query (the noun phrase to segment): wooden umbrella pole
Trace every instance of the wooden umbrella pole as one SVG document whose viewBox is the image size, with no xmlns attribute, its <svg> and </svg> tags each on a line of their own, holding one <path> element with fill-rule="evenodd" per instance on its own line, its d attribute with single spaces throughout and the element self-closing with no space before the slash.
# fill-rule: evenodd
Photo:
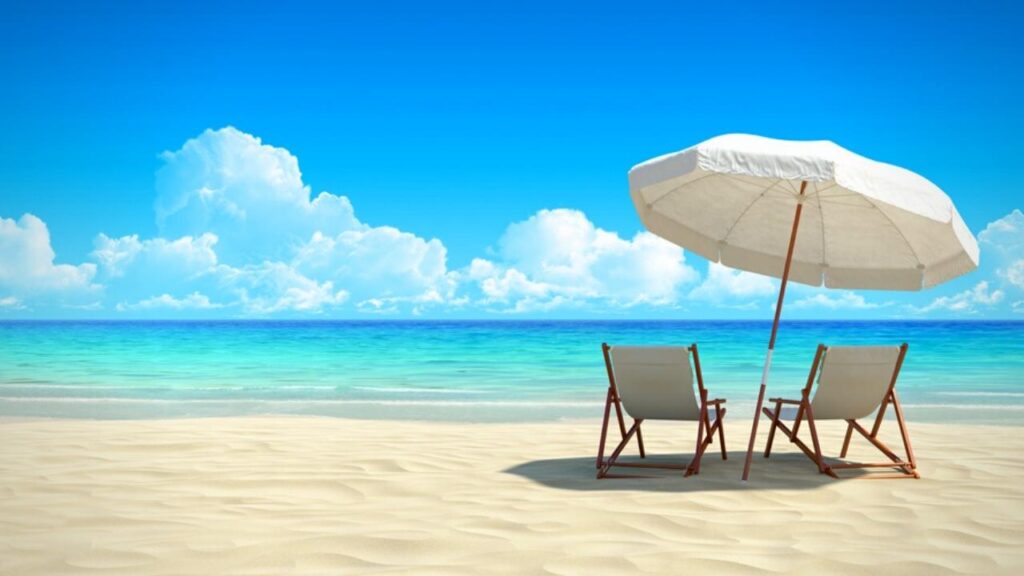
<svg viewBox="0 0 1024 576">
<path fill-rule="evenodd" d="M 790 237 L 774 318 L 770 339 L 763 369 L 760 387 L 743 471 L 742 480 L 747 481 L 749 477 L 758 425 L 760 415 L 766 390 L 767 381 L 777 334 L 783 303 L 792 261 L 795 244 L 802 210 L 804 195 L 807 184 L 804 180 L 801 184 Z"/>
</svg>

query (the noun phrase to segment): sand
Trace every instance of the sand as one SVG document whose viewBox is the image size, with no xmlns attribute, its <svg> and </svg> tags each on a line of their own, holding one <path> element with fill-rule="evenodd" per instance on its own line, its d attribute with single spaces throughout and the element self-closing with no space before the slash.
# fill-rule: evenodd
<svg viewBox="0 0 1024 576">
<path fill-rule="evenodd" d="M 728 462 L 708 456 L 700 476 L 596 481 L 593 476 L 598 423 L 488 424 L 368 421 L 305 417 L 247 417 L 243 418 L 130 421 L 0 421 L 0 574 L 351 574 L 374 573 L 456 574 L 797 573 L 846 574 L 1024 574 L 1024 428 L 910 423 L 923 480 L 833 480 L 818 474 L 808 460 L 783 441 L 770 461 L 757 456 L 752 483 L 739 482 L 746 422 L 731 422 L 726 431 L 733 455 Z M 690 445 L 693 425 L 654 424 L 645 431 L 649 450 L 679 457 Z M 825 450 L 836 452 L 842 428 L 824 426 Z M 853 456 L 873 456 L 866 450 L 854 450 Z"/>
</svg>

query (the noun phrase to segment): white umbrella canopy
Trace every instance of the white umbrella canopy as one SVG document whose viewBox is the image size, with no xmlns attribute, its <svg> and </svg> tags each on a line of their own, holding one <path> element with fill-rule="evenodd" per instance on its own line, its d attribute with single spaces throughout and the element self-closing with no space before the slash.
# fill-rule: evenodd
<svg viewBox="0 0 1024 576">
<path fill-rule="evenodd" d="M 782 282 L 743 477 L 747 480 L 752 451 L 787 281 L 832 288 L 894 290 L 918 290 L 944 282 L 976 269 L 979 259 L 979 247 L 948 196 L 930 181 L 908 170 L 860 156 L 828 141 L 790 141 L 740 134 L 718 136 L 681 151 L 654 158 L 630 169 L 629 178 L 632 200 L 645 226 L 652 232 L 710 260 L 734 268 L 782 278 Z"/>
</svg>

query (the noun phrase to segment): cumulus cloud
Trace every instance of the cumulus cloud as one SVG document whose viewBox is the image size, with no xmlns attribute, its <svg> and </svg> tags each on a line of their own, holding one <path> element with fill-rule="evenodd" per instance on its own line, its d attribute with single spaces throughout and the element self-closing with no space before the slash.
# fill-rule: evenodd
<svg viewBox="0 0 1024 576">
<path fill-rule="evenodd" d="M 971 313 L 982 307 L 992 307 L 1003 301 L 1005 294 L 1001 289 L 990 290 L 988 281 L 981 281 L 972 288 L 951 296 L 938 297 L 926 306 L 913 309 L 920 314 L 935 311 L 941 311 Z"/>
<path fill-rule="evenodd" d="M 133 304 L 120 303 L 117 307 L 118 311 L 135 310 L 153 310 L 162 309 L 179 311 L 184 310 L 209 310 L 223 307 L 223 305 L 213 303 L 207 296 L 194 291 L 193 293 L 181 298 L 176 298 L 166 293 L 159 296 L 151 297 Z"/>
<path fill-rule="evenodd" d="M 297 158 L 286 149 L 265 144 L 257 137 L 229 127 L 207 131 L 188 141 L 178 150 L 165 152 L 161 157 L 164 163 L 156 175 L 156 216 L 161 235 L 167 237 L 196 236 L 213 231 L 220 240 L 219 252 L 226 261 L 235 264 L 266 260 L 284 260 L 290 257 L 293 250 L 310 239 L 316 231 L 331 237 L 347 230 L 361 230 L 367 227 L 358 221 L 348 198 L 324 192 L 311 199 L 311 188 L 303 182 Z"/>
<path fill-rule="evenodd" d="M 1002 270 L 1002 276 L 1012 285 L 1019 289 L 1024 289 L 1024 259 L 1019 259 L 1010 264 Z"/>
<path fill-rule="evenodd" d="M 214 233 L 204 233 L 196 237 L 186 236 L 172 240 L 161 238 L 141 240 L 135 235 L 113 238 L 101 234 L 96 238 L 92 255 L 99 264 L 100 276 L 106 281 L 108 297 L 119 302 L 116 309 L 120 311 L 162 311 L 234 309 L 243 314 L 263 315 L 286 311 L 310 312 L 315 313 L 344 302 L 347 294 L 334 288 L 331 282 L 319 282 L 298 272 L 289 263 L 267 262 L 236 267 L 221 263 L 217 252 L 219 239 Z M 216 302 L 206 294 L 217 294 Z"/>
<path fill-rule="evenodd" d="M 775 282 L 769 277 L 749 272 L 732 269 L 721 264 L 709 263 L 707 275 L 702 283 L 690 291 L 689 297 L 699 300 L 718 304 L 729 303 L 750 306 L 755 300 L 776 294 L 777 290 Z"/>
<path fill-rule="evenodd" d="M 979 242 L 986 243 L 995 250 L 1018 255 L 1024 253 L 1024 213 L 1019 209 L 1015 209 L 1007 215 L 988 224 L 984 230 L 978 234 Z"/>
<path fill-rule="evenodd" d="M 91 282 L 96 273 L 96 264 L 86 263 L 75 265 L 55 263 L 56 255 L 52 247 L 48 227 L 42 220 L 31 214 L 25 214 L 19 220 L 0 218 L 0 293 L 6 293 L 3 298 L 13 298 L 20 304 L 28 299 L 50 299 L 64 303 L 73 303 L 79 298 L 95 293 L 98 287 Z"/>
<path fill-rule="evenodd" d="M 344 231 L 333 238 L 316 231 L 309 242 L 299 247 L 292 261 L 295 269 L 307 275 L 323 279 L 329 279 L 355 293 L 372 294 L 374 298 L 406 299 L 410 301 L 442 300 L 453 293 L 456 279 L 448 272 L 446 264 L 446 247 L 437 239 L 427 240 L 389 226 Z"/>
<path fill-rule="evenodd" d="M 795 301 L 791 306 L 798 309 L 822 308 L 830 310 L 866 310 L 878 308 L 889 304 L 880 304 L 867 301 L 863 296 L 854 292 L 846 291 L 840 291 L 830 294 L 820 293 L 804 297 Z"/>
<path fill-rule="evenodd" d="M 285 311 L 294 312 L 319 313 L 342 304 L 348 299 L 349 293 L 342 289 L 336 289 L 332 281 L 321 282 L 298 273 L 293 267 L 281 262 L 265 262 L 258 265 L 250 265 L 239 268 L 225 267 L 219 268 L 218 273 L 222 285 L 237 296 L 237 302 L 246 314 L 267 315 Z"/>
<path fill-rule="evenodd" d="M 163 163 L 156 176 L 156 221 L 161 234 L 155 238 L 96 236 L 89 262 L 76 265 L 56 262 L 46 224 L 28 213 L 18 221 L 0 219 L 0 310 L 27 310 L 53 302 L 67 308 L 160 314 L 188 310 L 230 315 L 364 313 L 391 314 L 467 308 L 513 313 L 571 309 L 606 310 L 644 306 L 676 309 L 688 301 L 707 307 L 752 309 L 774 300 L 778 280 L 712 263 L 703 279 L 688 263 L 682 249 L 645 231 L 627 238 L 598 227 L 581 211 L 569 209 L 541 210 L 508 226 L 485 256 L 474 258 L 465 266 L 450 270 L 444 243 L 392 227 L 360 222 L 349 199 L 326 191 L 315 194 L 303 178 L 297 158 L 286 149 L 267 144 L 257 137 L 231 127 L 206 131 L 161 156 Z M 937 299 L 913 312 L 968 313 L 1023 308 L 1018 292 L 1024 289 L 1024 213 L 1017 210 L 989 224 L 979 237 L 989 263 L 982 280 L 969 290 Z M 852 292 L 807 291 L 794 287 L 794 308 L 858 311 L 884 307 Z"/>
<path fill-rule="evenodd" d="M 547 283 L 531 281 L 523 272 L 516 269 L 503 268 L 488 260 L 480 258 L 474 258 L 468 269 L 468 278 L 477 282 L 482 293 L 488 300 L 506 302 L 511 298 L 522 297 L 534 299 L 544 299 L 557 288 Z"/>
<path fill-rule="evenodd" d="M 187 302 L 187 297 L 194 292 L 217 293 L 218 256 L 216 252 L 217 236 L 210 233 L 173 239 L 157 238 L 140 240 L 137 234 L 114 238 L 101 233 L 95 239 L 91 256 L 98 264 L 98 279 L 103 282 L 105 295 L 108 301 L 117 303 L 116 310 L 181 310 L 168 300 Z"/>
<path fill-rule="evenodd" d="M 996 274 L 1014 288 L 1024 290 L 1024 214 L 1018 208 L 1005 216 L 988 224 L 984 230 L 978 235 L 979 242 L 985 250 L 987 255 L 993 256 L 996 261 Z"/>
<path fill-rule="evenodd" d="M 316 313 L 341 309 L 375 313 L 421 312 L 432 307 L 460 308 L 474 303 L 510 311 L 531 311 L 601 304 L 620 307 L 675 304 L 679 288 L 698 279 L 698 274 L 686 264 L 682 249 L 643 231 L 629 240 L 594 226 L 581 211 L 544 209 L 526 220 L 511 224 L 500 238 L 492 258 L 478 258 L 461 271 L 448 270 L 444 243 L 387 226 L 371 226 L 358 220 L 348 198 L 324 192 L 314 197 L 302 178 L 298 161 L 288 150 L 263 143 L 259 138 L 230 127 L 205 131 L 176 150 L 163 153 L 156 180 L 156 221 L 162 235 L 155 238 L 96 236 L 90 262 L 80 266 L 54 265 L 51 251 L 47 272 L 52 283 L 84 284 L 94 277 L 103 284 L 103 299 L 122 311 L 207 310 L 220 307 L 243 314 Z"/>
<path fill-rule="evenodd" d="M 218 259 L 215 248 L 219 238 L 214 234 L 205 233 L 197 237 L 186 236 L 172 240 L 157 238 L 140 241 L 137 235 L 126 236 L 119 238 L 111 238 L 101 233 L 95 240 L 92 255 L 98 262 L 102 273 L 111 278 L 122 277 L 129 269 L 139 276 L 149 278 L 155 275 L 164 275 L 176 278 L 190 279 L 209 272 L 217 265 Z"/>
<path fill-rule="evenodd" d="M 447 250 L 440 240 L 423 238 L 389 226 L 374 227 L 358 221 L 349 198 L 325 192 L 311 198 L 311 189 L 303 181 L 297 158 L 286 149 L 265 144 L 258 138 L 231 127 L 207 131 L 186 142 L 179 150 L 162 154 L 164 164 L 157 173 L 157 223 L 164 237 L 211 238 L 209 246 L 217 261 L 198 263 L 203 270 L 212 271 L 222 286 L 235 292 L 243 309 L 259 314 L 286 310 L 316 312 L 339 305 L 353 296 L 361 301 L 423 306 L 446 301 L 454 296 L 457 275 L 447 270 Z M 120 252 L 99 260 L 109 262 L 112 275 L 118 271 Z M 378 309 L 369 303 L 359 309 Z"/>
<path fill-rule="evenodd" d="M 647 232 L 640 232 L 630 240 L 597 227 L 580 211 L 567 209 L 542 210 L 525 220 L 511 224 L 499 240 L 496 259 L 475 258 L 463 273 L 479 289 L 484 304 L 499 304 L 509 311 L 533 311 L 565 306 L 578 306 L 595 300 L 613 306 L 632 306 L 640 304 L 664 305 L 675 303 L 680 286 L 695 280 L 698 275 L 685 261 L 684 254 L 680 248 Z"/>
</svg>

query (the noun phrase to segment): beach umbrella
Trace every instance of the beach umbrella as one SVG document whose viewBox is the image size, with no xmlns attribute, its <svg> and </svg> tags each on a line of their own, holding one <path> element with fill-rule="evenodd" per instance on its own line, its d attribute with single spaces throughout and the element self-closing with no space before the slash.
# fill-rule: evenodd
<svg viewBox="0 0 1024 576">
<path fill-rule="evenodd" d="M 692 252 L 729 267 L 781 278 L 780 286 L 742 478 L 747 481 L 787 284 L 791 281 L 813 286 L 848 289 L 919 290 L 953 279 L 976 268 L 979 255 L 978 245 L 948 196 L 930 181 L 908 170 L 860 156 L 829 141 L 790 141 L 738 134 L 718 136 L 681 151 L 657 157 L 631 168 L 629 175 L 631 197 L 643 223 L 652 232 Z"/>
</svg>

